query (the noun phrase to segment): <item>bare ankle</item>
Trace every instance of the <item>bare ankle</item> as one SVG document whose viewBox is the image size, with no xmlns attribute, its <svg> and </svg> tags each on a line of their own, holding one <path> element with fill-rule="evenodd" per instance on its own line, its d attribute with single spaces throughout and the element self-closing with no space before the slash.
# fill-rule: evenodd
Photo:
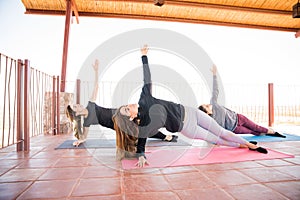
<svg viewBox="0 0 300 200">
<path fill-rule="evenodd" d="M 171 141 L 172 139 L 172 135 L 166 135 L 165 140 L 167 141 Z"/>
</svg>

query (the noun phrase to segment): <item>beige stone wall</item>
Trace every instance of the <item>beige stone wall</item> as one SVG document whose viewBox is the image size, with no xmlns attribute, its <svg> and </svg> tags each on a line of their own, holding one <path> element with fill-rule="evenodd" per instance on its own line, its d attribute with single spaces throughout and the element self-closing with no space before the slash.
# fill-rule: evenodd
<svg viewBox="0 0 300 200">
<path fill-rule="evenodd" d="M 52 134 L 53 132 L 52 124 L 51 122 L 52 118 L 51 117 L 53 112 L 52 107 L 52 92 L 46 92 L 44 97 L 44 101 L 43 118 L 43 132 L 46 134 Z"/>
<path fill-rule="evenodd" d="M 61 92 L 60 95 L 60 133 L 65 133 L 63 134 L 70 133 L 72 130 L 72 125 L 71 123 L 66 116 L 66 112 L 65 112 L 68 105 L 72 105 L 73 104 L 74 94 L 72 93 Z"/>
<path fill-rule="evenodd" d="M 72 130 L 72 125 L 67 118 L 65 112 L 66 108 L 69 104 L 73 104 L 74 94 L 72 93 L 61 92 L 60 95 L 59 101 L 60 107 L 60 123 L 59 121 L 60 130 L 59 134 L 66 133 L 70 133 Z M 52 96 L 53 92 L 46 92 L 45 95 L 44 103 L 43 122 L 43 129 L 45 134 L 53 134 L 54 132 L 54 128 L 57 126 L 53 127 L 52 126 L 52 117 L 53 113 Z M 56 122 L 56 117 L 55 120 Z"/>
</svg>

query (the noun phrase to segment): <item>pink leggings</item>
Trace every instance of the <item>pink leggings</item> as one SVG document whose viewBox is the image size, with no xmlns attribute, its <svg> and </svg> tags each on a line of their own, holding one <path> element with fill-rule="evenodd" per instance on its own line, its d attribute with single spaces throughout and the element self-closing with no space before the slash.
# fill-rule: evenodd
<svg viewBox="0 0 300 200">
<path fill-rule="evenodd" d="M 264 127 L 258 125 L 243 115 L 241 114 L 237 114 L 238 119 L 238 123 L 236 128 L 233 131 L 234 133 L 239 134 L 247 134 L 260 135 L 262 133 L 267 133 L 268 131 L 268 129 Z"/>
</svg>

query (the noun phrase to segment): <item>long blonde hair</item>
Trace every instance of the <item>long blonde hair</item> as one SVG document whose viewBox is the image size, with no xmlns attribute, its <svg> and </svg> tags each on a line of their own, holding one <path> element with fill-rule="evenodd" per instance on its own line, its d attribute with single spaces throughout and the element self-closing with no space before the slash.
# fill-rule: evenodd
<svg viewBox="0 0 300 200">
<path fill-rule="evenodd" d="M 133 157 L 135 156 L 136 148 L 138 137 L 138 126 L 135 122 L 131 121 L 130 121 L 129 117 L 121 114 L 120 110 L 123 106 L 116 111 L 113 117 L 114 127 L 114 128 L 116 132 L 116 149 L 117 147 L 116 156 L 119 161 L 123 158 L 127 157 Z"/>
<path fill-rule="evenodd" d="M 73 125 L 73 129 L 74 135 L 78 140 L 83 138 L 82 122 L 81 117 L 80 115 L 76 116 L 76 112 L 72 109 L 70 105 L 68 105 L 66 109 L 66 114 L 67 118 L 71 121 Z"/>
</svg>

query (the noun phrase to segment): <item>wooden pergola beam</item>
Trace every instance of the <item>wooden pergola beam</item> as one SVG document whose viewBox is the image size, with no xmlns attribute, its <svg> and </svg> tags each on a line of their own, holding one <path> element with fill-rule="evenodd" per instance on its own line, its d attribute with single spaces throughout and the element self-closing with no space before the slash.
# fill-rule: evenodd
<svg viewBox="0 0 300 200">
<path fill-rule="evenodd" d="M 205 3 L 188 1 L 177 0 L 173 0 L 171 1 L 165 1 L 164 7 L 165 6 L 170 5 L 174 6 L 185 7 L 193 7 L 204 8 L 217 9 L 235 11 L 240 11 L 251 12 L 267 14 L 277 14 L 288 15 L 292 16 L 292 10 L 290 11 L 282 10 L 268 9 L 253 7 L 243 7 L 239 6 L 225 5 L 209 3 Z M 125 2 L 137 3 L 141 3 L 145 4 L 146 3 L 153 4 L 153 0 L 128 0 Z M 120 2 L 125 1 L 123 0 L 115 0 L 113 1 Z M 112 1 L 110 0 L 94 0 L 97 1 Z"/>
<path fill-rule="evenodd" d="M 296 28 L 292 28 L 275 26 L 257 25 L 248 24 L 240 23 L 236 23 L 224 22 L 213 20 L 206 20 L 192 19 L 169 17 L 164 16 L 162 17 L 155 16 L 139 15 L 134 15 L 132 14 L 128 15 L 124 14 L 108 13 L 97 13 L 83 12 L 79 12 L 80 17 L 93 17 L 114 18 L 124 18 L 128 19 L 151 20 L 163 21 L 176 22 L 193 23 L 197 24 L 201 24 L 216 25 L 233 27 L 248 28 L 252 28 L 266 30 L 282 31 L 289 32 L 296 32 L 300 29 Z M 38 10 L 31 10 L 26 10 L 26 14 L 30 14 L 51 15 L 64 15 L 64 11 Z"/>
<path fill-rule="evenodd" d="M 200 24 L 214 25 L 223 26 L 235 27 L 244 28 L 250 28 L 266 30 L 282 31 L 289 32 L 296 32 L 300 29 L 297 28 L 293 28 L 276 26 L 270 26 L 257 24 L 257 25 L 241 23 L 226 22 L 222 21 L 212 20 L 189 19 L 185 18 L 170 17 L 164 16 L 163 17 L 144 15 L 123 14 L 109 13 L 96 13 L 80 12 L 80 16 L 96 17 L 113 18 L 118 18 L 146 20 L 164 21 L 189 23 Z"/>
</svg>

